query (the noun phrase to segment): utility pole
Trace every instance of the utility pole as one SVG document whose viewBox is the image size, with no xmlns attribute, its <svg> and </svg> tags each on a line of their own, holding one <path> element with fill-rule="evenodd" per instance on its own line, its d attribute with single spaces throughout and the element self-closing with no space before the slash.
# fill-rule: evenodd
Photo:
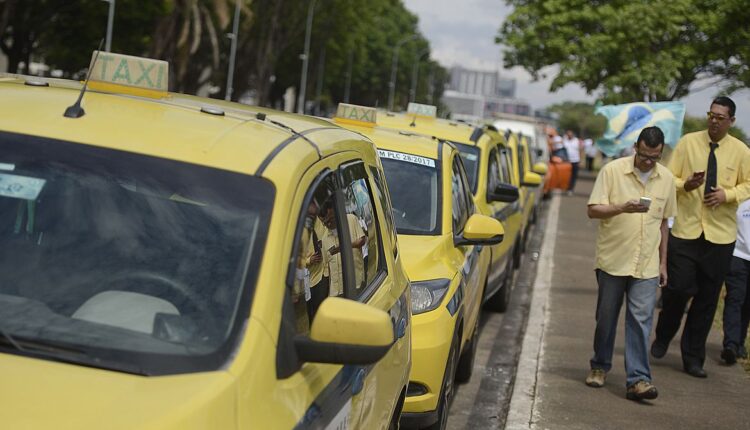
<svg viewBox="0 0 750 430">
<path fill-rule="evenodd" d="M 233 84 L 235 64 L 238 35 L 240 10 L 240 4 L 241 0 L 235 0 L 235 10 L 232 33 L 228 36 L 231 40 L 230 56 L 229 61 L 226 90 L 225 93 L 225 100 L 230 101 L 232 97 L 233 89 Z"/>
<path fill-rule="evenodd" d="M 395 95 L 396 77 L 398 65 L 398 59 L 400 47 L 405 43 L 417 38 L 419 36 L 416 34 L 412 34 L 398 41 L 394 47 L 393 54 L 391 72 L 391 78 L 389 84 L 388 111 L 393 111 L 394 97 Z"/>
<path fill-rule="evenodd" d="M 113 28 L 113 22 L 115 7 L 115 0 L 101 0 L 109 3 L 109 8 L 108 15 L 106 36 L 105 45 L 105 52 L 111 52 L 111 44 Z"/>
<path fill-rule="evenodd" d="M 311 33 L 316 0 L 311 0 L 309 5 L 307 17 L 304 48 L 304 52 L 300 57 L 302 60 L 302 67 L 300 89 L 298 99 L 297 113 L 304 113 L 305 96 L 306 90 L 308 65 Z"/>
<path fill-rule="evenodd" d="M 344 103 L 349 103 L 350 95 L 351 80 L 352 76 L 352 70 L 354 50 L 353 48 L 350 48 L 348 59 L 347 71 L 346 76 L 346 80 L 344 98 Z"/>
<path fill-rule="evenodd" d="M 415 102 L 416 100 L 417 81 L 419 69 L 419 63 L 425 54 L 429 53 L 429 48 L 426 48 L 415 55 L 414 60 L 412 72 L 412 79 L 410 89 L 410 102 Z"/>
</svg>

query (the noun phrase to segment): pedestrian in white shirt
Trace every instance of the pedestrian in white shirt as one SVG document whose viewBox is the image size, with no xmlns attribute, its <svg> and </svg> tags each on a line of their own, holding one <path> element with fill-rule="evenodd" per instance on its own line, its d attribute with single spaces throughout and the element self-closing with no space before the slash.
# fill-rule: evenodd
<svg viewBox="0 0 750 430">
<path fill-rule="evenodd" d="M 574 135 L 572 130 L 567 130 L 563 139 L 563 145 L 567 153 L 568 159 L 572 166 L 570 183 L 568 191 L 568 195 L 572 195 L 574 190 L 578 174 L 580 159 L 581 161 L 581 141 Z"/>
<path fill-rule="evenodd" d="M 721 357 L 729 366 L 736 362 L 737 357 L 747 358 L 747 351 L 744 345 L 747 337 L 748 327 L 750 323 L 750 296 L 748 286 L 750 279 L 750 200 L 746 200 L 739 205 L 736 216 L 738 231 L 729 272 L 726 276 L 725 281 L 726 295 L 724 300 L 723 323 L 724 336 Z"/>
<path fill-rule="evenodd" d="M 586 157 L 586 171 L 593 171 L 593 166 L 594 160 L 598 152 L 598 150 L 591 138 L 585 138 L 583 141 L 584 152 Z"/>
</svg>

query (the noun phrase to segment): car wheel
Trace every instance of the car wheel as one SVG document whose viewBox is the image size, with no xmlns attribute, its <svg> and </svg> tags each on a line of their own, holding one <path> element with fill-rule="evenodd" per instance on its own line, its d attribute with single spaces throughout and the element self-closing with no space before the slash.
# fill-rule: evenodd
<svg viewBox="0 0 750 430">
<path fill-rule="evenodd" d="M 459 334 L 455 333 L 450 349 L 448 361 L 446 364 L 446 369 L 440 391 L 440 397 L 438 405 L 438 421 L 426 428 L 429 430 L 445 430 L 447 425 L 449 410 L 455 394 L 455 376 L 457 367 L 460 341 L 459 340 Z"/>
<path fill-rule="evenodd" d="M 455 374 L 455 381 L 458 383 L 465 383 L 469 381 L 472 375 L 478 342 L 480 316 L 477 316 L 473 332 L 470 343 L 460 357 Z"/>
<path fill-rule="evenodd" d="M 517 270 L 520 266 L 521 262 L 521 256 L 522 252 L 521 251 L 522 244 L 521 243 L 522 239 L 520 236 L 513 250 L 513 268 Z"/>
<path fill-rule="evenodd" d="M 513 272 L 515 263 L 515 258 L 509 259 L 505 269 L 505 272 L 503 280 L 503 284 L 499 290 L 487 301 L 487 305 L 488 309 L 497 312 L 504 312 L 507 310 L 510 300 L 512 289 Z"/>
</svg>

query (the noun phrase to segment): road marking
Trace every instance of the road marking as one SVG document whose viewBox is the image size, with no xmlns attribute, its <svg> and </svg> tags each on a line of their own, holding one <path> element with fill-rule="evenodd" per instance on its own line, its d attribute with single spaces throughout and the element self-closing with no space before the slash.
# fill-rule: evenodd
<svg viewBox="0 0 750 430">
<path fill-rule="evenodd" d="M 535 429 L 538 420 L 537 397 L 537 386 L 540 362 L 544 354 L 543 338 L 548 319 L 547 305 L 554 266 L 554 254 L 558 224 L 560 205 L 560 195 L 554 194 L 549 209 L 544 237 L 536 279 L 533 289 L 530 311 L 520 357 L 505 427 L 506 430 Z"/>
</svg>

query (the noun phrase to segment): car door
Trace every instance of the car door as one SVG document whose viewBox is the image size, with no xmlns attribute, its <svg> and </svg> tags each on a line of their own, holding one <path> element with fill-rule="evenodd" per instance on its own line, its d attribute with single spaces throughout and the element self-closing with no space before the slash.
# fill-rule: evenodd
<svg viewBox="0 0 750 430">
<path fill-rule="evenodd" d="M 381 193 L 371 173 L 378 168 L 359 161 L 343 164 L 339 169 L 345 204 L 346 217 L 349 221 L 355 271 L 362 267 L 363 273 L 355 275 L 355 286 L 346 292 L 345 297 L 365 303 L 390 313 L 394 326 L 394 338 L 396 342 L 389 353 L 378 362 L 370 366 L 353 366 L 352 370 L 362 382 L 359 388 L 363 399 L 359 424 L 356 428 L 378 429 L 387 427 L 399 398 L 404 379 L 404 370 L 408 365 L 410 343 L 402 341 L 406 335 L 408 316 L 408 306 L 405 277 L 399 277 L 393 261 L 393 254 L 384 251 L 395 247 L 389 242 L 393 236 L 382 204 L 384 197 L 376 198 L 376 194 Z M 358 249 L 357 239 L 365 241 Z"/>
<path fill-rule="evenodd" d="M 512 257 L 512 249 L 518 228 L 517 223 L 512 217 L 518 209 L 518 200 L 512 203 L 500 202 L 487 202 L 491 210 L 490 215 L 504 224 L 506 240 L 492 247 L 492 259 L 490 271 L 488 274 L 488 285 L 493 286 L 499 281 L 507 265 L 507 260 Z M 500 184 L 512 184 L 507 167 L 501 160 L 500 147 L 493 147 L 489 152 L 487 182 L 488 180 L 487 189 L 492 190 Z"/>
<path fill-rule="evenodd" d="M 483 284 L 483 280 L 479 266 L 480 246 L 468 245 L 462 245 L 455 247 L 464 257 L 461 269 L 462 280 L 465 290 L 464 329 L 462 345 L 471 338 L 471 330 L 474 326 L 479 314 Z M 475 212 L 469 184 L 460 158 L 456 153 L 451 164 L 451 182 L 452 224 L 454 236 L 463 232 L 464 227 L 469 217 Z"/>
<path fill-rule="evenodd" d="M 359 425 L 363 404 L 362 387 L 365 374 L 357 366 L 302 362 L 297 359 L 293 338 L 308 336 L 318 307 L 329 296 L 345 296 L 356 289 L 355 282 L 356 277 L 354 259 L 360 257 L 354 254 L 347 219 L 346 200 L 339 173 L 339 166 L 352 160 L 352 153 L 330 156 L 312 166 L 301 180 L 295 201 L 299 206 L 291 209 L 291 216 L 298 217 L 287 274 L 284 305 L 282 309 L 282 320 L 278 340 L 276 362 L 278 380 L 274 392 L 269 393 L 269 397 L 283 400 L 287 408 L 298 420 L 295 428 L 355 428 Z"/>
</svg>

